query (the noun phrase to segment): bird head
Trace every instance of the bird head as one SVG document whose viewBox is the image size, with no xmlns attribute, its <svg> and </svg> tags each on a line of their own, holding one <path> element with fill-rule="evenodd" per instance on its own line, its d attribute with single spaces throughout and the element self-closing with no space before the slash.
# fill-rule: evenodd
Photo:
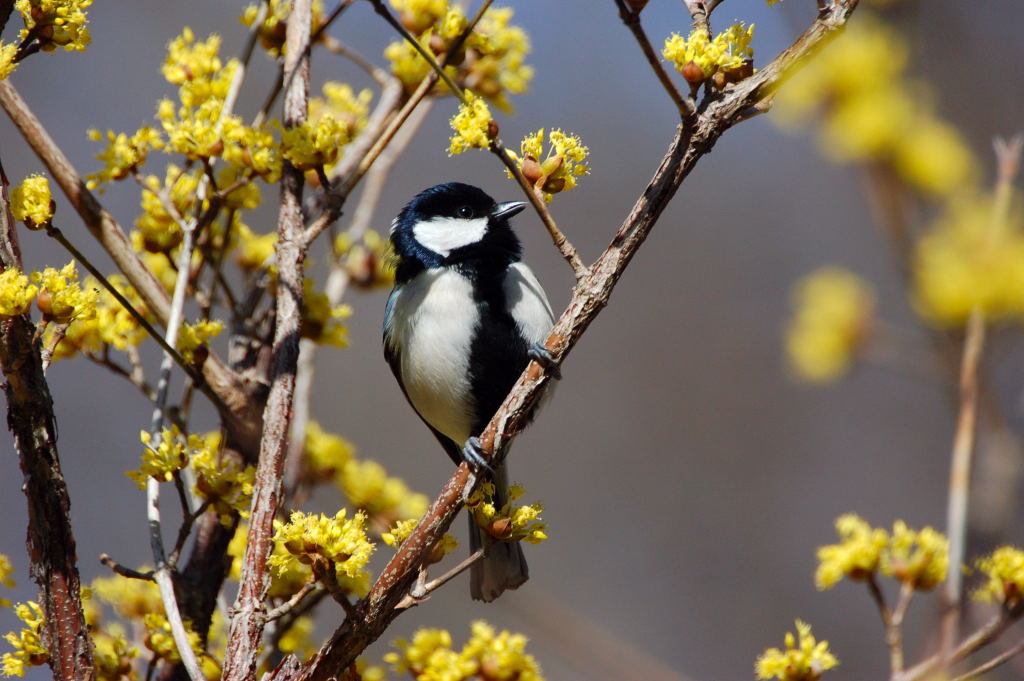
<svg viewBox="0 0 1024 681">
<path fill-rule="evenodd" d="M 420 192 L 402 210 L 392 223 L 391 239 L 399 261 L 399 278 L 404 270 L 408 276 L 422 269 L 446 266 L 498 267 L 502 270 L 510 263 L 519 260 L 521 246 L 509 225 L 509 219 L 523 210 L 527 203 L 517 201 L 498 203 L 482 190 L 472 185 L 454 182 L 435 186 Z"/>
</svg>

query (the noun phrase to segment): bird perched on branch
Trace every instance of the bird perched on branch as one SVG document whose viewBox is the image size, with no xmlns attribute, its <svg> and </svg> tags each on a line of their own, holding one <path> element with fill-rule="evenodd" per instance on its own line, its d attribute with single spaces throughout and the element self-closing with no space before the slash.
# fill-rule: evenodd
<svg viewBox="0 0 1024 681">
<path fill-rule="evenodd" d="M 554 318 L 545 293 L 530 268 L 520 261 L 521 247 L 508 222 L 526 207 L 524 202 L 497 203 L 478 187 L 460 183 L 446 183 L 429 188 L 415 196 L 393 221 L 390 236 L 398 260 L 394 288 L 387 302 L 384 321 L 384 354 L 407 399 L 456 464 L 466 461 L 472 470 L 492 479 L 495 489 L 494 505 L 500 509 L 507 501 L 507 474 L 504 463 L 491 469 L 482 456 L 478 434 L 482 432 L 531 359 L 558 373 L 542 343 L 552 329 Z M 487 555 L 471 567 L 471 594 L 474 599 L 492 601 L 506 589 L 515 589 L 528 579 L 528 570 L 519 542 L 505 542 L 488 537 L 470 513 L 471 552 L 489 545 Z"/>
</svg>

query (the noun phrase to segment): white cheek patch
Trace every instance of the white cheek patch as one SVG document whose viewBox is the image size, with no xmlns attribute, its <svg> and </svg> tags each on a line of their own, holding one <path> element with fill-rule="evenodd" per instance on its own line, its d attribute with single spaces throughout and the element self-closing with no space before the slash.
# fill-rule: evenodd
<svg viewBox="0 0 1024 681">
<path fill-rule="evenodd" d="M 416 241 L 426 248 L 444 257 L 448 256 L 453 250 L 479 242 L 487 232 L 487 218 L 466 219 L 447 217 L 436 217 L 429 220 L 417 222 L 413 230 Z"/>
</svg>

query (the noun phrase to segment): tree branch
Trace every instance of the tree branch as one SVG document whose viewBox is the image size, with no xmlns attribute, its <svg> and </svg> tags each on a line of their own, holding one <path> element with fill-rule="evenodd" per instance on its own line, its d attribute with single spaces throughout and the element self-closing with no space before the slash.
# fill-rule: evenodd
<svg viewBox="0 0 1024 681">
<path fill-rule="evenodd" d="M 92 646 L 82 608 L 75 542 L 69 516 L 70 500 L 60 465 L 56 441 L 57 433 L 52 398 L 43 372 L 39 343 L 34 340 L 35 328 L 27 315 L 0 318 L 0 363 L 4 376 L 3 390 L 7 401 L 7 424 L 12 433 L 24 477 L 23 488 L 28 504 L 27 545 L 31 574 L 39 589 L 38 600 L 46 617 L 42 630 L 42 642 L 49 654 L 49 663 L 55 678 L 77 681 L 89 681 L 95 678 Z M 7 179 L 0 164 L 0 271 L 22 266 L 13 217 L 9 207 Z"/>
<path fill-rule="evenodd" d="M 265 599 L 271 577 L 266 562 L 272 550 L 273 522 L 281 499 L 283 470 L 288 449 L 299 347 L 302 302 L 303 264 L 306 248 L 303 242 L 302 195 L 304 174 L 286 160 L 283 165 L 276 259 L 278 274 L 276 301 L 276 325 L 272 347 L 271 388 L 264 414 L 264 428 L 254 486 L 247 544 L 243 560 L 241 582 L 230 627 L 223 677 L 224 681 L 248 681 L 255 678 L 259 647 L 265 623 Z M 293 0 L 287 24 L 285 71 L 288 85 L 284 105 L 284 123 L 287 128 L 299 125 L 305 120 L 308 96 L 311 0 Z"/>
</svg>

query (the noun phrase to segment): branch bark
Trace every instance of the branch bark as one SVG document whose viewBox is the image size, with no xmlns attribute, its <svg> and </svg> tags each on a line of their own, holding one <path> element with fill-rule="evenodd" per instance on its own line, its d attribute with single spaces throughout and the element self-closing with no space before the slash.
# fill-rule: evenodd
<svg viewBox="0 0 1024 681">
<path fill-rule="evenodd" d="M 27 550 L 31 562 L 30 572 L 39 589 L 38 600 L 45 614 L 41 640 L 49 654 L 49 663 L 55 678 L 78 681 L 90 681 L 95 678 L 92 646 L 82 608 L 75 542 L 69 517 L 70 499 L 61 470 L 56 442 L 57 432 L 52 400 L 44 374 L 39 343 L 34 341 L 35 327 L 26 315 L 0 319 L 0 360 L 5 380 L 3 387 L 7 402 L 7 419 L 24 477 L 23 488 L 28 504 Z M 22 266 L 13 217 L 9 207 L 6 177 L 0 165 L 0 271 Z"/>
<path fill-rule="evenodd" d="M 283 165 L 276 259 L 278 274 L 276 298 L 276 325 L 272 349 L 271 388 L 264 414 L 264 426 L 253 494 L 247 545 L 243 560 L 240 589 L 235 602 L 222 678 L 226 681 L 255 679 L 259 648 L 266 619 L 265 598 L 270 582 L 270 574 L 266 563 L 272 549 L 273 522 L 281 499 L 284 464 L 288 450 L 299 346 L 302 305 L 303 264 L 306 248 L 302 239 L 304 227 L 302 213 L 303 172 L 285 160 Z M 284 123 L 287 128 L 299 125 L 306 119 L 309 79 L 309 44 L 312 0 L 293 0 L 287 27 L 285 69 L 287 88 L 284 104 Z"/>
</svg>

